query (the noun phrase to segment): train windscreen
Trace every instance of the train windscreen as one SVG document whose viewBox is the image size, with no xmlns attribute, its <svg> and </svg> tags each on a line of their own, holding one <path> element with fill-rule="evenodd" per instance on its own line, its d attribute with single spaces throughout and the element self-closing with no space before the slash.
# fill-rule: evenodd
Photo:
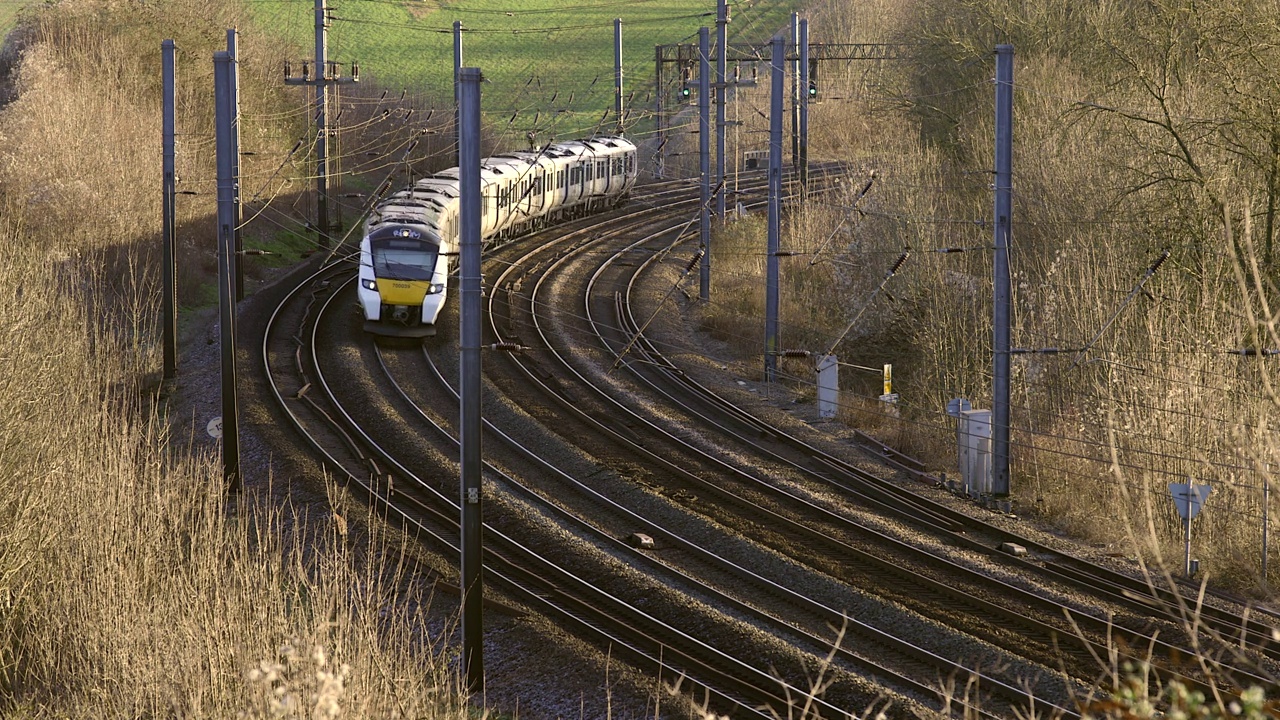
<svg viewBox="0 0 1280 720">
<path fill-rule="evenodd" d="M 439 247 L 434 243 L 407 237 L 394 237 L 382 239 L 371 239 L 370 246 L 375 277 L 400 280 L 430 280 L 434 271 Z"/>
</svg>

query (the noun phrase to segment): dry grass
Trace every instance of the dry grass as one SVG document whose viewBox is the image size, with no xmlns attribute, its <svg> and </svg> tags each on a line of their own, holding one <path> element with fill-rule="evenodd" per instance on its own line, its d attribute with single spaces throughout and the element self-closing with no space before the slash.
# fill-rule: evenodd
<svg viewBox="0 0 1280 720">
<path fill-rule="evenodd" d="M 334 702 L 351 716 L 459 717 L 446 666 L 429 645 L 442 629 L 426 624 L 425 599 L 414 595 L 400 568 L 362 562 L 333 521 L 306 522 L 287 507 L 273 507 L 245 498 L 227 508 L 216 458 L 187 455 L 183 439 L 169 436 L 162 416 L 137 387 L 144 368 L 133 344 L 73 320 L 83 312 L 80 296 L 38 290 L 91 281 L 76 268 L 51 262 L 16 224 L 24 217 L 10 208 L 0 229 L 0 288 L 13 302 L 0 355 L 0 477 L 4 498 L 0 563 L 5 590 L 0 600 L 0 687 L 8 709 L 64 717 L 230 717 L 290 695 L 302 706 Z M 275 661 L 284 646 L 302 648 L 271 687 L 288 687 L 283 696 L 267 692 L 251 672 Z M 331 717 L 299 709 L 285 716 Z M 316 652 L 332 655 L 322 667 Z M 342 674 L 319 679 L 316 671 Z"/>
<path fill-rule="evenodd" d="M 309 518 L 264 498 L 244 497 L 227 504 L 216 459 L 191 450 L 188 439 L 170 436 L 162 409 L 147 389 L 158 371 L 154 248 L 159 225 L 159 40 L 179 35 L 182 127 L 199 128 L 184 143 L 185 178 L 195 187 L 210 177 L 203 98 L 209 53 L 235 19 L 202 2 L 118 3 L 67 2 L 43 9 L 26 33 L 26 53 L 16 75 L 20 93 L 0 116 L 0 293 L 7 305 L 0 342 L 0 642 L 0 713 L 36 717 L 462 717 L 466 715 L 443 649 L 433 646 L 449 629 L 427 621 L 428 598 L 409 579 L 393 541 L 376 535 L 355 540 L 335 518 Z M 208 252 L 207 237 L 188 237 L 187 260 Z M 206 216 L 210 205 L 198 197 L 184 206 L 188 217 Z M 271 98 L 249 94 L 245 105 L 262 114 Z"/>
<path fill-rule="evenodd" d="M 873 9 L 830 0 L 810 13 L 815 41 L 925 42 L 912 58 L 900 62 L 824 67 L 818 103 L 811 107 L 810 158 L 841 158 L 858 168 L 848 188 L 799 206 L 784 219 L 782 250 L 801 255 L 781 258 L 782 347 L 825 352 L 855 316 L 857 321 L 835 348 L 842 362 L 872 368 L 892 362 L 902 418 L 886 418 L 878 402 L 879 378 L 852 368 L 842 369 L 846 418 L 917 454 L 937 470 L 954 471 L 954 423 L 940 411 L 955 396 L 989 408 L 991 363 L 990 169 L 993 161 L 992 56 L 996 42 L 1014 42 L 1017 54 L 1015 128 L 1014 346 L 1079 348 L 1098 336 L 1086 355 L 1016 355 L 1013 364 L 1013 486 L 1015 503 L 1092 541 L 1150 555 L 1155 547 L 1130 548 L 1123 529 L 1098 517 L 1142 517 L 1151 509 L 1158 546 L 1170 557 L 1181 542 L 1181 527 L 1166 486 L 1190 477 L 1216 488 L 1194 532 L 1202 569 L 1237 589 L 1268 593 L 1280 571 L 1280 555 L 1271 557 L 1269 579 L 1261 578 L 1262 491 L 1276 463 L 1274 359 L 1232 356 L 1223 349 L 1280 346 L 1275 333 L 1275 272 L 1265 247 L 1266 174 L 1250 161 L 1249 136 L 1215 137 L 1201 118 L 1265 112 L 1271 86 L 1225 87 L 1234 37 L 1220 24 L 1204 30 L 1200 42 L 1217 44 L 1205 66 L 1186 66 L 1166 88 L 1173 117 L 1167 129 L 1076 101 L 1105 95 L 1106 106 L 1154 117 L 1160 109 L 1134 78 L 1135 66 L 1153 74 L 1170 61 L 1159 43 L 1190 22 L 1173 1 L 1158 5 L 1174 30 L 1162 35 L 1156 11 L 1118 18 L 1118 6 L 1082 12 L 1053 0 L 1010 6 L 992 2 L 883 2 Z M 761 352 L 765 229 L 761 218 L 730 225 L 713 240 L 713 304 L 702 312 L 703 327 L 749 356 Z M 813 367 L 790 362 L 782 372 L 802 394 L 812 394 Z M 873 300 L 874 290 L 904 247 L 914 251 L 904 268 Z M 756 112 L 744 113 L 743 137 L 767 138 L 766 120 Z M 1126 298 L 1165 248 L 1172 255 L 1143 290 Z M 768 82 L 738 100 L 754 108 L 768 108 Z M 852 206 L 869 171 L 879 172 L 870 193 Z M 1196 166 L 1181 161 L 1176 136 L 1186 141 Z M 1128 52 L 1129 74 L 1117 64 L 1117 47 Z M 936 248 L 968 248 L 969 252 L 938 254 Z M 1253 106 L 1230 100 L 1252 92 Z M 1168 179 L 1139 189 L 1143 177 Z"/>
</svg>

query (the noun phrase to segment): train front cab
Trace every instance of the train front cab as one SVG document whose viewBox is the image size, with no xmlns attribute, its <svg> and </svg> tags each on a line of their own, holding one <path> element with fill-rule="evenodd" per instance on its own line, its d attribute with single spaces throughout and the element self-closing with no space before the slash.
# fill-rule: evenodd
<svg viewBox="0 0 1280 720">
<path fill-rule="evenodd" d="M 435 323 L 447 295 L 447 262 L 442 262 L 439 253 L 439 238 L 424 225 L 389 224 L 370 231 L 367 241 L 368 250 L 361 253 L 358 292 L 365 320 L 363 329 L 371 334 L 394 337 L 417 338 L 432 336 L 436 333 Z"/>
</svg>

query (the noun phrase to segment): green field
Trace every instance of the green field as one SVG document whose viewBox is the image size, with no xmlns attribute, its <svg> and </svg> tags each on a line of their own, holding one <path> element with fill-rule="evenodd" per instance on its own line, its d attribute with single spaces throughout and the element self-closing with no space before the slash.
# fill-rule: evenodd
<svg viewBox="0 0 1280 720">
<path fill-rule="evenodd" d="M 426 106 L 444 109 L 452 105 L 453 21 L 463 23 L 464 65 L 480 67 L 488 81 L 482 89 L 484 111 L 489 121 L 505 127 L 517 140 L 533 129 L 543 138 L 576 136 L 593 130 L 613 103 L 613 20 L 623 20 L 625 95 L 631 95 L 629 125 L 641 127 L 654 106 L 654 45 L 696 41 L 699 26 L 715 27 L 715 1 L 661 0 L 469 0 L 462 2 L 435 2 L 420 0 L 331 0 L 333 21 L 329 34 L 329 58 L 345 63 L 359 61 L 362 79 L 420 95 Z M 282 34 L 287 41 L 301 49 L 297 62 L 313 56 L 314 2 L 303 0 L 250 0 L 247 4 L 257 25 Z M 761 0 L 757 2 L 731 2 L 730 42 L 763 42 L 785 26 L 800 0 Z"/>
<path fill-rule="evenodd" d="M 30 0 L 0 0 L 0 37 L 6 34 L 11 30 L 17 14 L 20 9 L 26 5 L 30 4 Z"/>
</svg>

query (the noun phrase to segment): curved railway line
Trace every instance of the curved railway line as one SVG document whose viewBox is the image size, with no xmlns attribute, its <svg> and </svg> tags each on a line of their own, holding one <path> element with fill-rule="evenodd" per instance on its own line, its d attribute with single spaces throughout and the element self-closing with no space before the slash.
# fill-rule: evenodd
<svg viewBox="0 0 1280 720">
<path fill-rule="evenodd" d="M 492 251 L 486 260 L 489 343 L 527 350 L 486 360 L 485 578 L 505 598 L 654 675 L 685 678 L 733 717 L 784 715 L 820 674 L 825 690 L 813 703 L 825 718 L 887 705 L 890 717 L 940 710 L 1004 718 L 1027 712 L 1070 718 L 1111 655 L 1150 658 L 1160 675 L 1227 692 L 1247 684 L 1274 686 L 1277 617 L 1200 603 L 1180 588 L 1161 589 L 1006 532 L 909 490 L 889 476 L 920 474 L 909 458 L 891 457 L 870 473 L 849 449 L 764 419 L 714 391 L 651 336 L 639 333 L 695 255 L 682 231 L 697 208 L 696 188 L 673 183 L 642 187 L 627 211 L 580 220 Z M 388 517 L 435 550 L 456 555 L 458 534 L 456 350 L 447 318 L 438 338 L 422 346 L 380 347 L 362 335 L 350 306 L 353 266 L 336 261 L 299 286 L 274 313 L 261 351 L 275 397 L 325 464 L 345 475 Z M 998 552 L 1005 541 L 1029 548 L 1026 559 Z M 1196 628 L 1181 621 L 1186 607 L 1200 607 Z M 635 532 L 654 538 L 653 547 L 634 547 Z M 1220 659 L 1213 665 L 1195 664 L 1196 654 Z M 938 701 L 949 685 L 950 706 Z"/>
</svg>

